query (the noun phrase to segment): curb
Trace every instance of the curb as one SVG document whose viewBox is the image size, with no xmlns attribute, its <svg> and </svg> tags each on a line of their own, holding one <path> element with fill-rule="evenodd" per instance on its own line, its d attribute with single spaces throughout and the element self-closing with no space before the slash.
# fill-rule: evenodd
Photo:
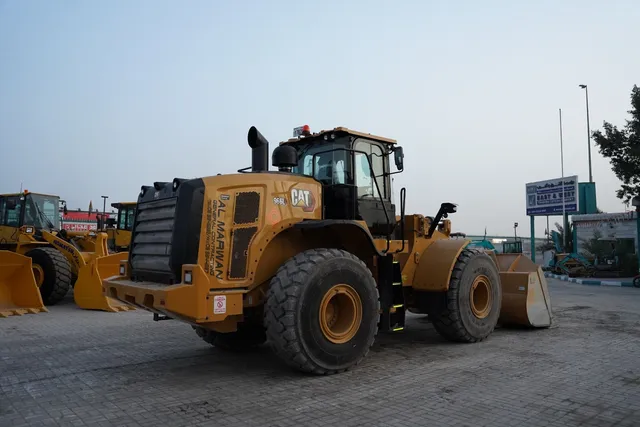
<svg viewBox="0 0 640 427">
<path fill-rule="evenodd" d="M 633 287 L 633 283 L 630 281 L 599 280 L 593 279 L 587 279 L 571 278 L 566 275 L 559 275 L 545 272 L 545 277 L 552 278 L 560 280 L 583 285 L 600 286 L 625 287 Z"/>
</svg>

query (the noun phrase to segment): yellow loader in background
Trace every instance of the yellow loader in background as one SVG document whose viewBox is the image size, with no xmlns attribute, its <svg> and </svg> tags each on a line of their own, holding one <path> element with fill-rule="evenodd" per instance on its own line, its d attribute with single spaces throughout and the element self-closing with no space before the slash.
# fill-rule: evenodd
<svg viewBox="0 0 640 427">
<path fill-rule="evenodd" d="M 98 229 L 103 231 L 108 234 L 107 244 L 110 252 L 125 252 L 129 250 L 131 235 L 136 208 L 136 202 L 117 202 L 110 205 L 117 210 L 116 219 L 107 219 L 105 225 L 100 218 L 98 222 Z"/>
<path fill-rule="evenodd" d="M 247 138 L 252 151 L 252 166 L 232 174 L 159 182 L 141 188 L 128 259 L 122 261 L 118 275 L 102 280 L 106 295 L 154 313 L 154 320 L 175 319 L 189 324 L 204 341 L 222 349 L 244 348 L 268 342 L 278 357 L 295 369 L 314 374 L 340 373 L 358 364 L 369 351 L 378 332 L 398 332 L 404 329 L 406 311 L 427 314 L 439 335 L 453 342 L 474 343 L 489 338 L 497 324 L 547 328 L 551 325 L 551 305 L 543 270 L 521 255 L 507 257 L 469 248 L 470 239 L 451 239 L 451 222 L 447 217 L 458 209 L 453 203 L 442 203 L 435 217 L 405 213 L 406 188 L 400 191 L 400 214 L 397 220 L 390 175 L 403 172 L 403 152 L 395 140 L 342 128 L 297 137 L 281 143 L 272 153 L 272 163 L 279 171 L 269 171 L 269 152 L 267 140 L 252 126 Z M 397 171 L 390 171 L 392 155 Z"/>
<path fill-rule="evenodd" d="M 0 285 L 4 290 L 0 296 L 0 305 L 9 310 L 13 307 L 17 310 L 23 308 L 25 300 L 33 301 L 33 295 L 38 294 L 45 306 L 51 306 L 61 301 L 66 295 L 71 287 L 74 287 L 74 299 L 79 308 L 109 311 L 119 311 L 133 309 L 107 297 L 102 294 L 100 279 L 101 267 L 107 272 L 114 270 L 109 262 L 116 262 L 123 256 L 118 254 L 109 255 L 106 245 L 106 234 L 98 234 L 94 237 L 90 237 L 84 233 L 76 233 L 60 230 L 59 197 L 25 191 L 23 193 L 0 195 L 0 276 L 6 277 Z M 25 271 L 19 267 L 20 261 L 24 265 L 31 264 L 32 280 L 28 279 L 26 274 L 16 275 L 11 270 Z M 92 245 L 95 251 L 89 252 L 83 250 L 82 245 Z M 28 299 L 21 295 L 31 295 Z M 15 253 L 23 257 L 15 257 Z"/>
<path fill-rule="evenodd" d="M 128 252 L 131 236 L 131 231 L 135 213 L 136 202 L 117 202 L 110 205 L 117 209 L 116 218 L 107 218 L 105 222 L 103 218 L 106 214 L 97 218 L 97 230 L 81 231 L 76 231 L 60 230 L 60 236 L 65 240 L 71 240 L 78 249 L 83 252 L 92 252 L 96 251 L 96 239 L 97 233 L 102 232 L 107 233 L 107 246 L 109 253 Z"/>
</svg>

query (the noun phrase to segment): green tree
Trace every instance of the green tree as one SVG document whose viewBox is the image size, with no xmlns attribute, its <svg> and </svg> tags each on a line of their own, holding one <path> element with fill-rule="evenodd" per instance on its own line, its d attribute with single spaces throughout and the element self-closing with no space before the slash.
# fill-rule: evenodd
<svg viewBox="0 0 640 427">
<path fill-rule="evenodd" d="M 581 239 L 582 245 L 582 250 L 580 254 L 588 258 L 593 257 L 603 258 L 608 252 L 611 252 L 611 250 L 609 242 L 600 240 L 603 236 L 601 231 L 597 229 L 593 231 L 593 236 L 588 239 Z"/>
<path fill-rule="evenodd" d="M 622 183 L 621 187 L 615 194 L 627 205 L 634 196 L 640 195 L 640 88 L 635 84 L 631 92 L 631 103 L 632 109 L 627 111 L 630 116 L 622 130 L 610 123 L 605 121 L 603 125 L 603 131 L 597 130 L 592 133 L 593 138 L 601 154 L 609 159 L 614 173 Z"/>
<path fill-rule="evenodd" d="M 566 221 L 568 222 L 568 228 L 566 236 L 564 228 L 561 224 L 556 222 L 555 225 L 560 236 L 560 241 L 563 245 L 563 249 L 565 253 L 573 253 L 574 250 L 573 245 L 573 225 L 570 221 Z"/>
<path fill-rule="evenodd" d="M 569 253 L 573 252 L 573 227 L 571 223 L 569 223 L 569 230 L 568 243 L 566 240 L 564 233 L 564 227 L 560 223 L 556 222 L 555 225 L 557 229 L 557 233 L 559 234 L 560 241 L 563 245 L 563 252 Z M 537 250 L 543 252 L 549 250 L 555 250 L 555 245 L 549 234 L 549 240 L 537 245 Z"/>
</svg>

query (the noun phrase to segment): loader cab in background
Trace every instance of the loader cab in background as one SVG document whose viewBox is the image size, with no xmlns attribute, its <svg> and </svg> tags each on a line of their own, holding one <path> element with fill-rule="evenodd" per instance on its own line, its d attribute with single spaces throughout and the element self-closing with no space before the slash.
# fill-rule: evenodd
<svg viewBox="0 0 640 427">
<path fill-rule="evenodd" d="M 60 230 L 60 219 L 58 211 L 59 207 L 59 197 L 45 194 L 31 193 L 26 190 L 22 193 L 0 195 L 0 240 L 1 244 L 9 244 L 17 242 L 19 233 L 15 232 L 17 228 L 33 226 L 33 233 L 40 230 L 55 231 Z"/>
<path fill-rule="evenodd" d="M 274 153 L 274 166 L 278 166 L 278 151 L 284 146 L 290 146 L 296 149 L 296 165 L 291 169 L 292 173 L 311 176 L 323 184 L 323 219 L 365 221 L 373 237 L 387 237 L 391 235 L 396 225 L 396 209 L 392 201 L 391 175 L 403 171 L 403 159 L 402 148 L 397 146 L 395 140 L 354 131 L 342 127 L 331 130 L 291 139 L 280 144 Z M 392 154 L 397 171 L 391 171 L 390 161 Z"/>
<path fill-rule="evenodd" d="M 108 235 L 107 240 L 107 245 L 110 251 L 115 252 L 120 252 L 127 251 L 129 247 L 131 238 L 131 234 L 135 217 L 136 207 L 137 206 L 136 202 L 117 202 L 110 205 L 117 210 L 117 218 L 106 218 L 106 227 L 105 231 Z"/>
<path fill-rule="evenodd" d="M 117 210 L 117 218 L 115 223 L 115 227 L 119 230 L 131 231 L 133 226 L 133 222 L 135 217 L 136 203 L 134 202 L 122 202 L 118 203 L 112 203 L 111 206 Z"/>
</svg>

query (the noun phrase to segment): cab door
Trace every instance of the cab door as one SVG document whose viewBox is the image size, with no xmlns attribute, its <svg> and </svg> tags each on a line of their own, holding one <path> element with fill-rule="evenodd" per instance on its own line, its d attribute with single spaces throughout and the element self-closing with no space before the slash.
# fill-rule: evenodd
<svg viewBox="0 0 640 427">
<path fill-rule="evenodd" d="M 19 234 L 18 228 L 22 225 L 24 214 L 23 203 L 20 196 L 0 196 L 0 249 L 10 249 L 18 242 Z"/>
<path fill-rule="evenodd" d="M 380 143 L 357 138 L 353 146 L 354 154 L 354 163 L 357 205 L 357 219 L 364 220 L 374 236 L 385 237 L 393 230 L 395 222 L 395 207 L 391 201 L 391 191 L 388 174 L 388 157 L 385 153 Z"/>
</svg>

